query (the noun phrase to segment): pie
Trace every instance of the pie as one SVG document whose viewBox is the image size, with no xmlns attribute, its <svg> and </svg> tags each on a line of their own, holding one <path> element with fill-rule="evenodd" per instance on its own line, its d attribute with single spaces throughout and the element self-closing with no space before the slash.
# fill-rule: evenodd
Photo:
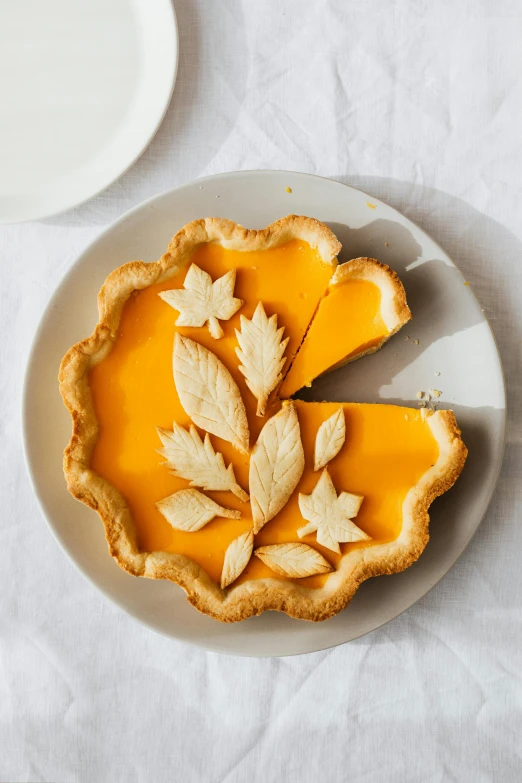
<svg viewBox="0 0 522 783">
<path fill-rule="evenodd" d="M 62 361 L 59 377 L 61 394 L 72 416 L 73 434 L 64 454 L 64 471 L 70 493 L 100 514 L 111 554 L 128 574 L 176 581 L 196 608 L 219 621 L 233 622 L 274 609 L 312 622 L 327 619 L 345 607 L 365 578 L 402 571 L 420 556 L 428 540 L 428 508 L 433 500 L 452 486 L 462 470 L 467 453 L 452 411 L 378 404 L 305 402 L 292 396 L 320 375 L 377 349 L 411 318 L 403 287 L 394 271 L 374 259 L 360 258 L 337 265 L 340 244 L 327 226 L 309 217 L 288 216 L 260 231 L 246 229 L 230 221 L 212 218 L 192 221 L 174 236 L 165 254 L 156 263 L 130 262 L 110 274 L 98 295 L 99 321 L 92 335 L 71 348 Z"/>
</svg>

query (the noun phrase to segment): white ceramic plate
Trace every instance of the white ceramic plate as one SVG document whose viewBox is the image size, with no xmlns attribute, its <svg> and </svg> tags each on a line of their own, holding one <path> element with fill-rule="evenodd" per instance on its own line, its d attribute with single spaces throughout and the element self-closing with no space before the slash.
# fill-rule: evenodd
<svg viewBox="0 0 522 783">
<path fill-rule="evenodd" d="M 200 180 L 147 201 L 113 224 L 81 255 L 50 302 L 36 337 L 27 373 L 24 416 L 27 460 L 37 494 L 52 531 L 77 566 L 103 593 L 132 616 L 158 632 L 216 651 L 251 656 L 278 656 L 315 651 L 352 640 L 393 619 L 423 596 L 453 565 L 478 527 L 493 492 L 501 462 L 504 436 L 505 400 L 501 365 L 490 328 L 472 291 L 446 254 L 430 237 L 392 208 L 362 192 L 330 180 L 296 173 L 263 171 L 231 173 Z M 156 260 L 164 251 L 172 235 L 188 221 L 205 216 L 224 216 L 251 228 L 260 228 L 290 212 L 317 217 L 329 224 L 344 245 L 340 260 L 370 254 L 390 264 L 402 277 L 414 317 L 412 322 L 379 352 L 324 377 L 307 395 L 315 399 L 395 402 L 417 407 L 416 391 L 435 387 L 443 391 L 439 407 L 453 407 L 471 454 L 456 487 L 432 505 L 430 543 L 418 563 L 400 575 L 372 579 L 362 585 L 351 604 L 333 619 L 316 625 L 271 612 L 231 626 L 204 617 L 188 604 L 181 589 L 172 583 L 133 578 L 121 571 L 108 555 L 102 525 L 93 513 L 67 493 L 61 467 L 62 451 L 70 435 L 70 418 L 62 403 L 56 381 L 59 363 L 67 348 L 90 333 L 97 320 L 96 294 L 109 271 L 131 259 Z"/>
<path fill-rule="evenodd" d="M 170 100 L 175 80 L 178 57 L 177 26 L 171 0 L 0 0 L 0 93 L 2 97 L 0 131 L 0 223 L 39 219 L 64 211 L 90 198 L 105 188 L 126 171 L 145 149 L 160 125 Z"/>
</svg>

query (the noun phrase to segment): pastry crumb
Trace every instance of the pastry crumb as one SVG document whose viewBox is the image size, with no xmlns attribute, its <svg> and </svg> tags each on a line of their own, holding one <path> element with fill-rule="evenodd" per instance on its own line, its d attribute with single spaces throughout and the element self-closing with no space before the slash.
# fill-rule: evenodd
<svg viewBox="0 0 522 783">
<path fill-rule="evenodd" d="M 464 284 L 465 286 L 469 286 L 470 284 L 470 282 L 469 281 L 465 281 Z"/>
<path fill-rule="evenodd" d="M 419 406 L 421 409 L 426 408 L 426 401 L 421 401 L 420 403 L 419 401 Z"/>
<path fill-rule="evenodd" d="M 410 337 L 409 336 L 405 336 L 405 341 L 409 341 L 410 339 Z"/>
<path fill-rule="evenodd" d="M 419 339 L 414 339 L 414 341 L 413 341 L 415 345 L 419 345 Z"/>
<path fill-rule="evenodd" d="M 441 375 L 440 371 L 436 371 L 435 374 L 436 377 L 439 377 Z"/>
<path fill-rule="evenodd" d="M 424 391 L 418 391 L 416 394 L 417 399 L 423 399 L 424 397 Z"/>
<path fill-rule="evenodd" d="M 431 397 L 436 398 L 440 397 L 442 393 L 440 390 L 434 389 L 430 389 L 428 390 Z"/>
<path fill-rule="evenodd" d="M 370 202 L 366 202 L 366 206 L 370 208 L 371 209 L 375 210 L 376 209 L 376 205 Z"/>
<path fill-rule="evenodd" d="M 290 194 L 291 192 L 292 194 L 292 190 L 288 185 L 285 190 L 286 190 L 286 192 Z"/>
</svg>

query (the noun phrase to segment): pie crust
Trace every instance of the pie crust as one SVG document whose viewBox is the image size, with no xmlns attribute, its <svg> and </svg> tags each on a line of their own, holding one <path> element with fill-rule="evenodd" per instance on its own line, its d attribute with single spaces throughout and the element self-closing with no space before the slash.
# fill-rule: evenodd
<svg viewBox="0 0 522 783">
<path fill-rule="evenodd" d="M 71 348 L 62 361 L 59 376 L 61 394 L 72 418 L 73 432 L 64 454 L 64 471 L 68 488 L 73 496 L 98 512 L 103 522 L 110 553 L 124 570 L 133 575 L 174 581 L 186 591 L 188 599 L 198 610 L 222 622 L 235 622 L 268 610 L 283 611 L 295 618 L 317 621 L 328 619 L 347 605 L 361 582 L 372 576 L 399 572 L 411 565 L 421 554 L 428 540 L 428 509 L 433 500 L 451 487 L 461 472 L 467 453 L 452 411 L 424 410 L 424 415 L 439 448 L 439 457 L 408 493 L 402 506 L 402 530 L 394 540 L 348 551 L 342 555 L 336 570 L 328 575 L 322 586 L 311 589 L 293 581 L 272 578 L 250 579 L 222 588 L 194 561 L 182 555 L 164 551 L 141 552 L 137 543 L 136 528 L 130 511 L 120 491 L 90 468 L 91 458 L 98 436 L 98 426 L 88 379 L 89 371 L 107 356 L 116 340 L 124 305 L 132 293 L 173 277 L 189 264 L 193 253 L 200 244 L 214 242 L 232 250 L 248 251 L 274 248 L 296 238 L 316 247 L 322 259 L 334 269 L 340 244 L 325 225 L 311 218 L 288 216 L 262 230 L 248 230 L 230 221 L 212 218 L 191 222 L 174 236 L 165 255 L 155 263 L 131 262 L 115 270 L 104 283 L 98 297 L 99 321 L 92 335 Z M 411 317 L 400 280 L 389 268 L 372 259 L 356 259 L 339 267 L 330 285 L 337 285 L 347 275 L 368 279 L 380 287 L 383 298 L 382 315 L 389 333 L 380 342 L 347 361 L 375 350 Z M 244 535 L 228 553 L 227 571 L 221 583 L 228 584 L 253 546 L 252 538 Z M 219 337 L 220 325 L 214 321 L 208 327 Z M 279 415 L 290 415 L 294 404 L 288 403 L 287 414 L 284 405 Z M 296 535 L 295 550 L 310 548 L 300 542 Z M 260 397 L 262 409 L 266 403 L 265 389 Z M 243 432 L 238 445 L 243 449 L 246 437 Z M 261 554 L 271 557 L 264 545 Z M 263 525 L 263 514 L 259 512 L 259 524 Z"/>
</svg>

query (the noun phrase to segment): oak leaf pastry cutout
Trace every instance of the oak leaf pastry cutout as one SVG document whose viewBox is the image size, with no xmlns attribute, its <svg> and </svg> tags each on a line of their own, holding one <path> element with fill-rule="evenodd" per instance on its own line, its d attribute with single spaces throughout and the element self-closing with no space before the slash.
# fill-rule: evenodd
<svg viewBox="0 0 522 783">
<path fill-rule="evenodd" d="M 300 538 L 317 531 L 316 539 L 318 543 L 337 553 L 341 553 L 339 543 L 345 543 L 370 540 L 370 536 L 356 526 L 352 520 L 357 514 L 364 499 L 362 496 L 343 492 L 338 496 L 327 468 L 325 468 L 311 495 L 299 494 L 299 507 L 302 515 L 308 524 L 298 529 L 297 533 Z"/>
<path fill-rule="evenodd" d="M 252 554 L 254 542 L 254 535 L 252 530 L 248 530 L 231 542 L 225 553 L 224 563 L 220 583 L 222 590 L 237 579 L 244 570 L 250 560 Z"/>
<path fill-rule="evenodd" d="M 250 457 L 249 482 L 251 504 L 254 523 L 254 533 L 258 533 L 266 523 L 274 517 L 284 507 L 297 485 L 303 473 L 305 462 L 298 418 L 294 403 L 289 402 L 284 404 L 281 410 L 267 421 L 260 433 Z"/>
<path fill-rule="evenodd" d="M 282 380 L 282 369 L 286 361 L 283 357 L 289 338 L 282 339 L 284 327 L 277 328 L 277 314 L 267 317 L 262 302 L 259 302 L 251 320 L 241 314 L 240 319 L 241 329 L 235 331 L 240 348 L 236 348 L 236 353 L 241 362 L 239 369 L 244 376 L 248 387 L 258 401 L 256 416 L 264 417 L 269 396 Z"/>
<path fill-rule="evenodd" d="M 222 453 L 214 451 L 208 432 L 203 441 L 193 424 L 188 431 L 174 422 L 172 431 L 162 428 L 156 428 L 164 448 L 157 450 L 165 458 L 167 464 L 174 476 L 190 481 L 190 486 L 212 491 L 230 491 L 241 500 L 245 502 L 249 501 L 249 495 L 237 484 L 232 463 L 226 467 Z"/>
<path fill-rule="evenodd" d="M 317 550 L 303 543 L 282 543 L 284 544 L 269 545 L 257 548 L 253 553 L 258 557 L 275 572 L 280 575 L 292 578 L 300 578 L 327 573 L 333 571 L 332 566 Z"/>
<path fill-rule="evenodd" d="M 176 333 L 174 344 L 173 364 L 175 385 L 183 408 L 197 426 L 229 442 L 242 453 L 249 454 L 249 430 L 245 407 L 238 386 L 227 369 L 214 353 L 195 341 Z"/>
<path fill-rule="evenodd" d="M 344 444 L 346 435 L 345 418 L 343 408 L 339 407 L 337 411 L 324 421 L 319 428 L 316 436 L 314 454 L 314 470 L 317 471 L 324 467 L 329 462 L 338 454 Z"/>
<path fill-rule="evenodd" d="M 241 512 L 236 510 L 224 508 L 196 489 L 191 489 L 180 490 L 157 502 L 156 506 L 173 528 L 186 532 L 197 532 L 216 517 L 235 519 L 241 519 Z"/>
<path fill-rule="evenodd" d="M 213 282 L 210 275 L 193 263 L 190 267 L 185 278 L 183 289 L 173 289 L 160 292 L 159 296 L 180 313 L 176 322 L 176 326 L 201 327 L 207 322 L 211 336 L 217 339 L 221 338 L 224 333 L 218 320 L 229 320 L 243 304 L 242 300 L 234 297 L 236 270 L 231 270 Z"/>
</svg>

